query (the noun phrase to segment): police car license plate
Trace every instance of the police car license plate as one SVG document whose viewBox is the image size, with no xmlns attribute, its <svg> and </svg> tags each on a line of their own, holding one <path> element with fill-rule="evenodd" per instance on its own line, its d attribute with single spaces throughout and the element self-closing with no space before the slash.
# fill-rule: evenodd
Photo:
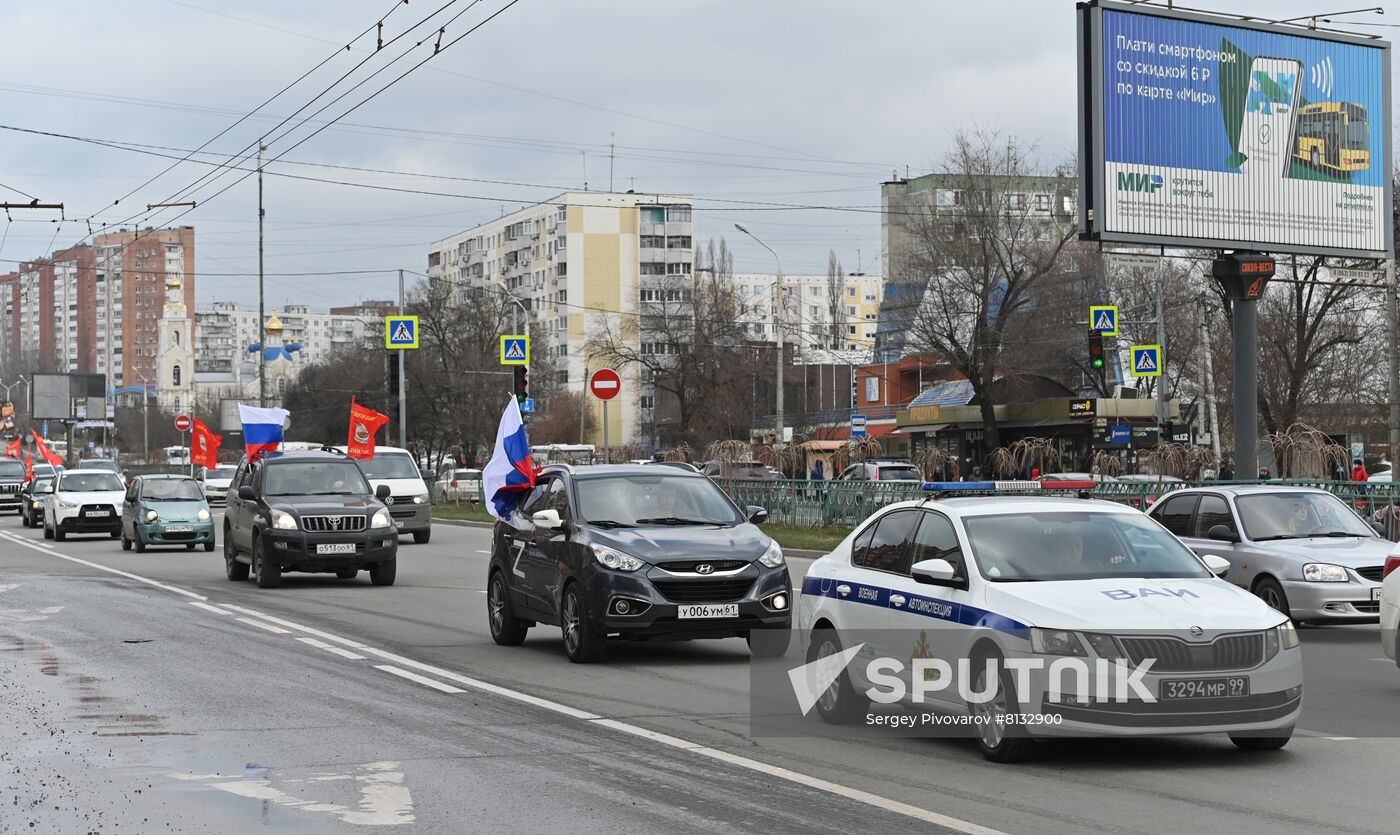
<svg viewBox="0 0 1400 835">
<path fill-rule="evenodd" d="M 1249 696 L 1249 678 L 1245 676 L 1227 677 L 1183 679 L 1170 679 L 1161 681 L 1159 697 L 1164 701 L 1238 697 Z"/>
<path fill-rule="evenodd" d="M 165 528 L 165 532 L 170 533 L 185 533 L 194 531 L 192 525 L 167 525 Z"/>
<path fill-rule="evenodd" d="M 1370 597 L 1371 601 L 1380 601 L 1380 594 L 1382 589 L 1379 587 L 1375 587 L 1370 590 Z"/>
<path fill-rule="evenodd" d="M 96 518 L 107 517 L 111 515 L 109 511 L 99 510 L 94 511 L 85 511 L 83 516 L 90 518 Z"/>
<path fill-rule="evenodd" d="M 355 545 L 352 543 L 337 543 L 333 544 L 318 544 L 316 552 L 319 554 L 351 554 L 355 553 Z"/>
<path fill-rule="evenodd" d="M 684 605 L 678 606 L 677 619 L 707 619 L 733 617 L 739 617 L 738 604 L 710 604 Z"/>
</svg>

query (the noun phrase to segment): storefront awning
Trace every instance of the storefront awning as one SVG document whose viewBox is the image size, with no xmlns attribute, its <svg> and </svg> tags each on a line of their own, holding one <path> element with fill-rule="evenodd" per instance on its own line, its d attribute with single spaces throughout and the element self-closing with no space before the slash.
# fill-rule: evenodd
<svg viewBox="0 0 1400 835">
<path fill-rule="evenodd" d="M 951 427 L 956 428 L 954 424 L 945 423 L 941 424 L 934 424 L 912 425 L 900 427 L 891 434 L 909 435 L 921 433 L 932 434 L 942 431 Z"/>
</svg>

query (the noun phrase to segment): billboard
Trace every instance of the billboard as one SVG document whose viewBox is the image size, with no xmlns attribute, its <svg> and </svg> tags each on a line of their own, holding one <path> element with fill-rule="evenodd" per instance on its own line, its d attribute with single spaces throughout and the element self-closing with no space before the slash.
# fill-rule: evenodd
<svg viewBox="0 0 1400 835">
<path fill-rule="evenodd" d="M 1079 6 L 1080 79 L 1081 237 L 1094 240 L 1376 258 L 1388 257 L 1391 250 L 1390 49 L 1387 41 L 1101 0 Z"/>
<path fill-rule="evenodd" d="M 30 417 L 34 420 L 68 420 L 73 418 L 73 407 L 70 378 L 64 374 L 36 373 L 32 376 L 30 388 L 31 399 L 30 408 Z"/>
</svg>

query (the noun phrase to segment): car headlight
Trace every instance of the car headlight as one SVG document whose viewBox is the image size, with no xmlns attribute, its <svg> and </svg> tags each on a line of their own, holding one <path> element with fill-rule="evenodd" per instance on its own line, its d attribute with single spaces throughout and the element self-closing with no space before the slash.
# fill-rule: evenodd
<svg viewBox="0 0 1400 835">
<path fill-rule="evenodd" d="M 159 517 L 157 511 L 153 510 L 148 510 L 145 517 L 148 522 L 159 522 Z"/>
<path fill-rule="evenodd" d="M 272 508 L 271 513 L 272 526 L 276 529 L 287 530 L 298 530 L 298 525 L 297 520 L 292 514 Z"/>
<path fill-rule="evenodd" d="M 1083 638 L 1099 657 L 1117 661 L 1126 661 L 1128 656 L 1115 636 L 1099 633 L 1083 633 Z"/>
<path fill-rule="evenodd" d="M 625 572 L 635 571 L 646 564 L 640 559 L 613 549 L 597 545 L 592 545 L 591 550 L 596 561 L 600 564 L 608 568 Z"/>
<path fill-rule="evenodd" d="M 371 529 L 378 529 L 387 528 L 393 526 L 392 518 L 388 510 L 384 508 L 381 508 L 374 513 L 370 525 Z"/>
<path fill-rule="evenodd" d="M 38 509 L 42 508 L 42 502 L 38 501 L 32 501 L 32 509 Z"/>
<path fill-rule="evenodd" d="M 210 519 L 211 515 L 208 509 L 201 508 L 196 515 L 196 520 L 200 522 L 208 521 Z"/>
<path fill-rule="evenodd" d="M 784 555 L 780 546 L 776 541 L 772 541 L 765 552 L 759 558 L 759 562 L 763 565 L 770 568 L 782 567 L 785 563 Z"/>
<path fill-rule="evenodd" d="M 1347 582 L 1348 578 L 1345 568 L 1339 565 L 1322 563 L 1308 563 L 1303 566 L 1303 577 L 1305 581 L 1316 582 Z"/>
<path fill-rule="evenodd" d="M 1030 632 L 1032 651 L 1039 654 L 1078 656 L 1086 656 L 1082 643 L 1074 632 L 1063 630 L 1055 630 L 1031 627 Z"/>
<path fill-rule="evenodd" d="M 413 498 L 413 504 L 423 504 L 427 502 L 427 497 L 422 495 L 415 495 Z"/>
<path fill-rule="evenodd" d="M 77 509 L 79 505 L 75 503 L 60 499 L 56 499 L 56 506 L 61 509 L 70 510 Z"/>
</svg>

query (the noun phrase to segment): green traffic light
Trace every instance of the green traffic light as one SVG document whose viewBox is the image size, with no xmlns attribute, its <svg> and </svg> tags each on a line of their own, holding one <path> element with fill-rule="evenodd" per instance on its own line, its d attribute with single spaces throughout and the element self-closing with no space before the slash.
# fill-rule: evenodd
<svg viewBox="0 0 1400 835">
<path fill-rule="evenodd" d="M 1101 358 L 1094 358 L 1091 363 L 1094 368 L 1097 369 L 1104 367 L 1104 360 Z"/>
</svg>

